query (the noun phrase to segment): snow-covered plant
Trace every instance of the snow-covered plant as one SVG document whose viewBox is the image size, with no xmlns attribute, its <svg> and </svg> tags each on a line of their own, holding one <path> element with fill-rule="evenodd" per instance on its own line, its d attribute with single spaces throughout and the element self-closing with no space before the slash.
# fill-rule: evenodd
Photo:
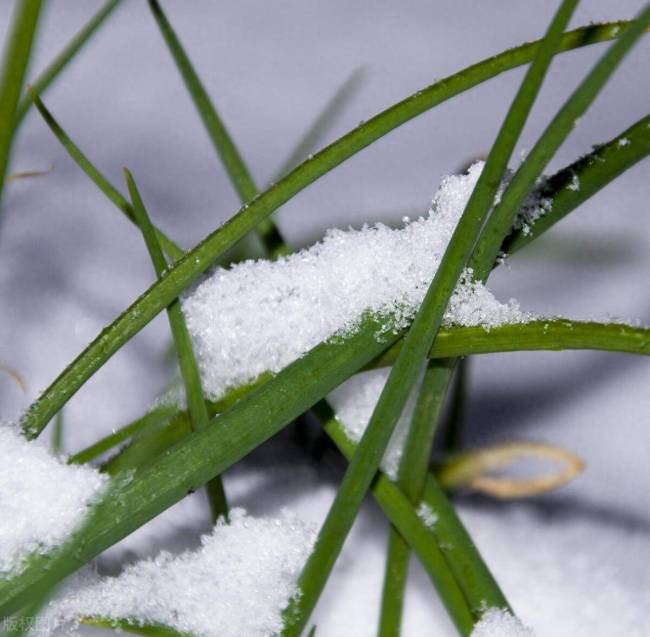
<svg viewBox="0 0 650 637">
<path fill-rule="evenodd" d="M 534 316 L 514 302 L 499 303 L 487 287 L 488 276 L 507 256 L 524 248 L 650 152 L 650 115 L 550 177 L 541 173 L 628 52 L 650 27 L 650 4 L 630 22 L 612 22 L 565 31 L 578 0 L 563 0 L 542 39 L 501 53 L 428 86 L 369 119 L 301 163 L 292 159 L 269 188 L 258 188 L 157 0 L 149 0 L 151 11 L 212 142 L 243 204 L 239 212 L 187 251 L 152 223 L 132 173 L 125 171 L 128 199 L 94 166 L 41 101 L 41 96 L 120 2 L 110 0 L 27 90 L 23 81 L 41 8 L 41 0 L 16 0 L 0 78 L 0 186 L 4 184 L 14 132 L 32 103 L 73 159 L 101 191 L 142 233 L 158 279 L 87 346 L 24 413 L 20 426 L 0 426 L 0 612 L 5 620 L 41 612 L 46 621 L 28 627 L 38 633 L 85 622 L 155 636 L 183 634 L 207 637 L 297 636 L 303 633 L 366 495 L 372 493 L 391 525 L 379 628 L 381 636 L 399 635 L 409 554 L 417 556 L 460 635 L 482 637 L 529 635 L 457 515 L 449 490 L 469 486 L 504 498 L 557 484 L 557 480 L 507 489 L 486 474 L 518 454 L 555 454 L 532 445 L 443 455 L 442 466 L 430 467 L 432 445 L 448 389 L 463 358 L 472 354 L 527 350 L 594 349 L 650 354 L 650 330 L 636 326 Z M 529 67 L 486 159 L 443 181 L 426 215 L 395 229 L 379 224 L 356 230 L 332 230 L 315 246 L 292 253 L 272 219 L 273 211 L 328 172 L 402 124 L 496 75 L 519 66 Z M 63 461 L 34 440 L 77 392 L 124 344 L 166 310 L 180 368 L 180 380 L 144 415 Z M 286 512 L 258 520 L 229 507 L 220 475 L 276 433 L 308 413 L 350 463 L 319 532 Z M 214 527 L 197 550 L 179 555 L 166 554 L 128 566 L 117 578 L 97 576 L 88 566 L 96 557 L 204 485 L 208 494 Z M 514 172 L 507 169 L 516 144 L 555 55 L 609 39 L 611 44 L 552 119 L 535 145 Z M 249 260 L 241 241 L 252 236 L 266 254 L 264 259 Z M 303 157 L 317 136 L 321 120 L 306 134 L 296 154 Z M 568 467 L 560 482 L 579 470 L 579 462 L 560 454 Z M 335 98 L 338 109 L 355 81 L 351 78 Z"/>
</svg>

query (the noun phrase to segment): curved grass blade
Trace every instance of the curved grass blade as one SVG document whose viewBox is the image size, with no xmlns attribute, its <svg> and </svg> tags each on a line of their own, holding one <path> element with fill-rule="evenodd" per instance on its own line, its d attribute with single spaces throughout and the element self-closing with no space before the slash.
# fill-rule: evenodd
<svg viewBox="0 0 650 637">
<path fill-rule="evenodd" d="M 29 437 L 37 436 L 50 419 L 113 354 L 143 328 L 182 291 L 194 280 L 209 268 L 220 256 L 281 205 L 333 168 L 400 125 L 442 102 L 502 72 L 526 63 L 533 57 L 539 45 L 539 41 L 517 47 L 459 72 L 396 104 L 337 140 L 267 190 L 199 244 L 169 270 L 166 276 L 150 288 L 97 337 L 59 376 L 31 406 L 24 416 L 22 422 L 24 432 Z M 559 50 L 566 50 L 617 37 L 623 23 L 610 23 L 575 30 L 564 35 Z"/>
<path fill-rule="evenodd" d="M 479 280 L 485 279 L 491 270 L 505 238 L 509 234 L 516 215 L 527 194 L 531 191 L 543 170 L 561 144 L 568 136 L 582 115 L 586 111 L 625 56 L 650 26 L 650 4 L 648 3 L 638 16 L 626 27 L 618 40 L 612 44 L 554 117 L 515 174 L 502 196 L 485 228 L 473 257 L 471 265 L 474 270 L 474 276 Z"/>
<path fill-rule="evenodd" d="M 16 111 L 29 61 L 42 4 L 41 0 L 23 0 L 16 3 L 12 15 L 12 20 L 3 52 L 0 74 L 0 199 L 5 181 L 14 134 L 17 127 Z"/>
<path fill-rule="evenodd" d="M 111 14 L 122 0 L 108 0 L 73 38 L 55 58 L 31 84 L 35 93 L 42 95 L 63 71 Z M 29 95 L 25 95 L 19 103 L 16 114 L 16 126 L 20 124 L 32 104 L 32 100 Z"/>
<path fill-rule="evenodd" d="M 182 380 L 184 385 L 191 425 L 194 431 L 201 431 L 208 426 L 209 416 L 203 394 L 200 374 L 193 350 L 191 338 L 186 325 L 180 302 L 177 298 L 167 308 L 168 318 L 177 353 Z M 125 168 L 125 176 L 136 221 L 140 227 L 156 273 L 158 277 L 162 276 L 167 264 L 156 234 L 131 173 Z M 221 478 L 217 476 L 206 485 L 213 521 L 217 520 L 220 516 L 227 516 L 228 510 L 225 492 Z"/>
<path fill-rule="evenodd" d="M 197 74 L 191 62 L 157 0 L 149 0 L 149 5 L 155 19 L 215 149 L 222 162 L 231 181 L 242 203 L 245 204 L 257 197 L 258 189 L 241 155 Z M 280 233 L 269 218 L 261 222 L 257 227 L 257 231 L 267 253 L 272 256 L 276 256 L 287 251 Z"/>
<path fill-rule="evenodd" d="M 195 637 L 190 633 L 186 633 L 180 632 L 169 626 L 158 624 L 144 624 L 137 620 L 131 620 L 127 618 L 121 619 L 113 619 L 104 617 L 88 616 L 80 619 L 80 623 L 84 625 L 115 630 L 117 632 L 125 632 L 146 637 Z"/>
<path fill-rule="evenodd" d="M 35 105 L 47 125 L 71 157 L 108 199 L 133 223 L 137 225 L 133 208 L 126 199 L 90 161 L 86 156 L 77 146 L 59 124 L 35 92 L 32 96 Z M 156 229 L 157 238 L 165 252 L 173 259 L 177 260 L 184 254 L 183 250 L 160 230 Z"/>
</svg>

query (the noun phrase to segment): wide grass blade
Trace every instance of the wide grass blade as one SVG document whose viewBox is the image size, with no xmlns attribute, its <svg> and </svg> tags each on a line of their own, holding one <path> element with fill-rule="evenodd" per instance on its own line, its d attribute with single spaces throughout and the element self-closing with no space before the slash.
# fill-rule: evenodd
<svg viewBox="0 0 650 637">
<path fill-rule="evenodd" d="M 192 343 L 180 302 L 177 298 L 167 308 L 168 318 L 177 353 L 182 380 L 184 385 L 191 425 L 194 432 L 203 430 L 208 426 L 209 416 L 204 397 L 199 369 L 194 355 Z M 162 276 L 167 264 L 156 234 L 131 173 L 125 168 L 125 176 L 136 220 L 141 230 L 157 276 Z M 207 484 L 208 497 L 214 521 L 228 513 L 228 509 L 225 492 L 220 477 L 216 477 Z"/>
<path fill-rule="evenodd" d="M 504 238 L 509 234 L 516 215 L 527 194 L 532 190 L 536 181 L 549 161 L 585 112 L 626 55 L 650 25 L 650 4 L 647 4 L 635 20 L 626 27 L 618 40 L 610 46 L 591 71 L 557 113 L 517 171 L 503 194 L 492 215 L 482 235 L 472 260 L 475 277 L 480 280 L 485 279 L 491 270 L 500 250 Z"/>
<path fill-rule="evenodd" d="M 218 258 L 281 205 L 333 168 L 400 125 L 442 102 L 504 71 L 526 63 L 533 57 L 539 46 L 538 41 L 514 48 L 440 81 L 391 107 L 337 140 L 267 190 L 199 244 L 169 270 L 167 275 L 148 290 L 99 335 L 59 376 L 32 405 L 25 415 L 22 422 L 25 434 L 30 437 L 37 436 L 51 418 L 110 357 L 144 327 L 194 280 L 209 268 Z M 561 42 L 561 51 L 617 37 L 623 22 L 581 28 L 565 34 Z"/>
<path fill-rule="evenodd" d="M 15 3 L 10 27 L 2 56 L 2 67 L 0 71 L 0 200 L 5 181 L 14 134 L 17 126 L 16 111 L 32 49 L 33 42 L 42 6 L 41 0 L 23 0 Z"/>
<path fill-rule="evenodd" d="M 36 94 L 42 95 L 77 55 L 119 4 L 122 0 L 108 0 L 84 26 L 35 80 L 29 83 Z M 16 125 L 18 126 L 32 105 L 32 98 L 26 94 L 19 103 L 16 114 Z"/>
<path fill-rule="evenodd" d="M 104 195 L 132 222 L 137 225 L 134 211 L 132 206 L 126 199 L 92 163 L 67 134 L 41 100 L 37 94 L 33 94 L 33 100 L 37 109 L 50 129 L 71 157 L 93 182 Z M 160 230 L 156 229 L 157 238 L 165 252 L 173 259 L 177 260 L 184 254 L 183 250 Z"/>
</svg>

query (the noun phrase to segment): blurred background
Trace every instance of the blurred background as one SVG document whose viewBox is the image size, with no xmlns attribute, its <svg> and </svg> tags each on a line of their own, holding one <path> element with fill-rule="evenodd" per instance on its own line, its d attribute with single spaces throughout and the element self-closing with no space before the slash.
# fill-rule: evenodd
<svg viewBox="0 0 650 637">
<path fill-rule="evenodd" d="M 555 635 L 648 635 L 650 580 L 642 567 L 650 558 L 649 361 L 624 355 L 584 352 L 491 355 L 473 358 L 469 365 L 466 440 L 468 446 L 516 439 L 541 440 L 564 446 L 584 457 L 587 471 L 563 491 L 521 504 L 496 504 L 465 497 L 461 509 L 517 610 L 545 636 L 552 620 Z M 363 79 L 352 99 L 327 132 L 329 142 L 396 101 L 471 63 L 542 35 L 558 3 L 493 0 L 454 2 L 216 2 L 175 0 L 162 5 L 260 186 L 271 180 L 305 130 L 348 76 L 359 69 Z M 47 176 L 11 183 L 5 190 L 0 219 L 0 363 L 19 371 L 28 385 L 26 396 L 7 375 L 0 375 L 0 419 L 12 420 L 92 338 L 154 280 L 140 235 L 74 165 L 34 110 L 18 133 L 10 171 L 52 170 Z M 188 248 L 238 210 L 237 198 L 213 150 L 145 2 L 124 2 L 43 99 L 72 138 L 121 190 L 123 165 L 132 169 L 154 221 Z M 287 203 L 277 214 L 277 222 L 293 248 L 311 244 L 328 228 L 382 221 L 392 223 L 425 213 L 442 176 L 461 170 L 471 160 L 486 154 L 523 74 L 522 69 L 507 73 L 449 101 L 400 128 L 351 159 Z M 640 162 L 548 234 L 497 271 L 490 282 L 499 299 L 518 298 L 522 308 L 545 315 L 650 322 L 648 208 L 650 163 Z M 144 412 L 170 379 L 167 320 L 161 316 L 112 359 L 65 408 L 65 449 L 72 452 Z M 343 466 L 333 455 L 317 466 L 277 440 L 225 476 L 231 500 L 258 515 L 289 505 L 316 522 L 324 515 Z M 374 635 L 383 568 L 385 522 L 370 503 L 360 519 L 315 618 L 323 635 Z M 549 172 L 570 162 L 648 113 L 650 38 L 637 45 L 552 162 Z M 205 527 L 203 502 L 196 496 L 140 532 L 104 559 L 107 571 L 125 557 L 155 553 L 161 546 L 191 544 Z M 606 45 L 597 45 L 559 57 L 552 69 L 516 153 L 525 153 Z M 30 76 L 35 76 L 99 7 L 101 3 L 53 1 L 44 12 Z M 405 635 L 443 634 L 449 629 L 425 577 L 415 565 L 407 606 Z M 584 0 L 571 25 L 632 17 L 642 6 L 640 0 Z M 13 2 L 0 0 L 0 36 L 5 37 Z M 614 615 L 600 616 L 608 603 Z"/>
</svg>

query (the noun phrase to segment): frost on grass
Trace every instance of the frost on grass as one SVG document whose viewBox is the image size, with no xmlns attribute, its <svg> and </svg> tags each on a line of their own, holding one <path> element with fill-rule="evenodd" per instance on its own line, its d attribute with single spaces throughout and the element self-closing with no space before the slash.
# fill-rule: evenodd
<svg viewBox="0 0 650 637">
<path fill-rule="evenodd" d="M 315 531 L 287 512 L 277 519 L 249 517 L 242 509 L 232 509 L 229 523 L 220 520 L 209 535 L 203 536 L 200 549 L 175 556 L 165 552 L 152 559 L 129 565 L 119 577 L 100 577 L 88 571 L 77 577 L 60 596 L 49 603 L 39 624 L 51 630 L 57 627 L 74 627 L 81 617 L 99 617 L 111 620 L 127 619 L 136 624 L 161 624 L 198 637 L 266 637 L 279 633 L 282 627 L 282 613 L 293 596 L 297 594 L 296 581 L 315 539 Z"/>
<path fill-rule="evenodd" d="M 438 516 L 432 509 L 429 505 L 424 502 L 421 502 L 417 510 L 417 514 L 422 521 L 429 529 L 433 529 L 438 520 Z"/>
<path fill-rule="evenodd" d="M 52 455 L 39 442 L 26 440 L 13 425 L 0 424 L 0 508 L 2 519 L 0 526 L 0 578 L 20 569 L 23 560 L 31 553 L 38 551 L 46 552 L 59 545 L 81 521 L 89 506 L 107 479 L 89 467 L 68 465 Z"/>
<path fill-rule="evenodd" d="M 212 399 L 217 399 L 229 388 L 249 382 L 263 372 L 280 370 L 322 341 L 354 330 L 365 313 L 370 312 L 382 319 L 384 331 L 403 329 L 412 320 L 437 269 L 482 168 L 478 162 L 465 175 L 445 177 L 434 199 L 429 214 L 398 229 L 379 224 L 356 230 L 330 230 L 322 241 L 308 249 L 274 261 L 250 261 L 233 266 L 230 270 L 217 269 L 184 299 L 183 307 L 195 345 L 206 391 Z M 466 272 L 451 301 L 444 318 L 446 324 L 493 326 L 507 322 L 522 322 L 531 318 L 512 303 L 501 305 L 482 284 L 470 283 Z"/>
<path fill-rule="evenodd" d="M 534 637 L 534 633 L 532 629 L 527 627 L 518 619 L 513 616 L 507 611 L 499 609 L 489 609 L 483 615 L 480 621 L 476 625 L 470 637 Z"/>
</svg>

